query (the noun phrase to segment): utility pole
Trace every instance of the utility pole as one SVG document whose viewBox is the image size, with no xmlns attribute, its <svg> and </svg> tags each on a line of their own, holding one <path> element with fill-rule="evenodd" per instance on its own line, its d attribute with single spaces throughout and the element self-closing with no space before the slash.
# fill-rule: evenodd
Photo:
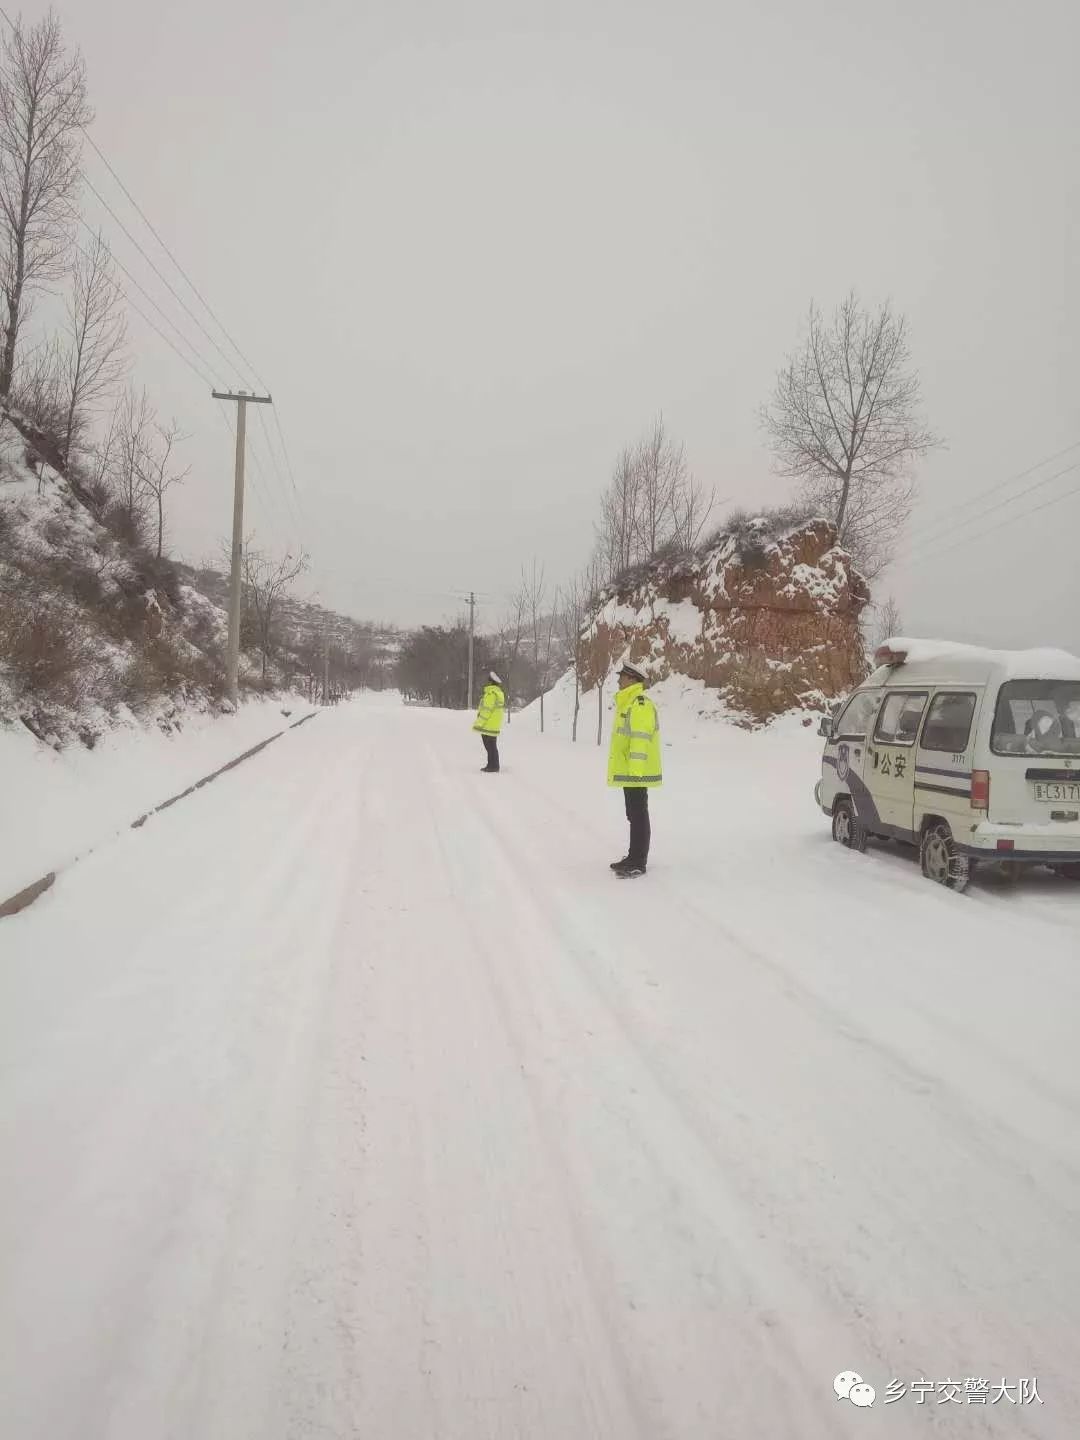
<svg viewBox="0 0 1080 1440">
<path fill-rule="evenodd" d="M 324 673 L 323 702 L 324 706 L 329 704 L 329 660 L 330 648 L 329 631 L 327 631 L 325 636 L 324 653 Z"/>
<path fill-rule="evenodd" d="M 236 442 L 230 588 L 229 623 L 227 658 L 227 678 L 228 694 L 235 711 L 238 705 L 238 686 L 243 530 L 244 476 L 246 438 L 246 403 L 272 404 L 272 397 L 252 394 L 212 391 L 212 398 L 237 402 Z"/>
<path fill-rule="evenodd" d="M 474 685 L 474 641 L 475 619 L 475 592 L 470 592 L 469 602 L 470 608 L 469 640 L 468 645 L 468 700 L 467 704 L 470 711 L 473 707 Z"/>
</svg>

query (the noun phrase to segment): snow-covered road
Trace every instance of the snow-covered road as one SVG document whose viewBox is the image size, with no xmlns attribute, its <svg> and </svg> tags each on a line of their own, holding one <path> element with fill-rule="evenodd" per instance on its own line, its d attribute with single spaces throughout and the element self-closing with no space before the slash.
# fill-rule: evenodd
<svg viewBox="0 0 1080 1440">
<path fill-rule="evenodd" d="M 520 717 L 503 743 L 505 773 L 487 778 L 466 717 L 411 709 L 394 700 L 369 700 L 325 713 L 217 783 L 84 861 L 30 912 L 0 925 L 0 1433 L 15 1440 L 590 1440 L 788 1440 L 863 1434 L 1072 1437 L 1080 1426 L 1080 1062 L 1080 891 L 1047 875 L 1014 889 L 986 882 L 961 899 L 935 889 L 896 851 L 855 856 L 833 846 L 810 800 L 815 748 L 802 733 L 674 735 L 654 812 L 654 862 L 645 881 L 620 884 L 608 875 L 626 827 L 596 747 L 533 734 Z M 985 1378 L 985 1403 L 938 1392 L 885 1403 L 888 1383 Z M 833 1397 L 833 1375 L 853 1368 L 878 1390 L 869 1412 Z M 1039 1399 L 1019 1403 L 1019 1380 L 1037 1380 Z"/>
</svg>

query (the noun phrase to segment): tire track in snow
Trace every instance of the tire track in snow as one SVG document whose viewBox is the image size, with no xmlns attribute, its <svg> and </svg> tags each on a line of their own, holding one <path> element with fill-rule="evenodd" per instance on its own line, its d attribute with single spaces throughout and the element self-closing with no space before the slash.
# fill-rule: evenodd
<svg viewBox="0 0 1080 1440">
<path fill-rule="evenodd" d="M 200 1409 L 198 1358 L 226 1285 L 224 1252 L 246 1225 L 242 1207 L 229 1199 L 250 1175 L 271 1105 L 271 1087 L 260 1085 L 283 1017 L 289 955 L 283 938 L 264 952 L 246 955 L 243 940 L 265 921 L 266 895 L 255 886 L 233 906 L 220 886 L 191 924 L 185 896 L 170 892 L 177 875 L 206 884 L 235 828 L 223 792 L 208 791 L 124 848 L 92 857 L 48 908 L 26 919 L 42 940 L 71 914 L 86 910 L 111 945 L 91 951 L 102 976 L 94 988 L 90 966 L 80 970 L 81 1008 L 77 1017 L 60 1007 L 57 1027 L 37 1039 L 33 1083 L 23 1089 L 21 1106 L 48 1107 L 50 1086 L 80 1067 L 90 1081 L 82 1095 L 66 1086 L 54 1107 L 69 1124 L 68 1137 L 53 1136 L 54 1164 L 66 1167 L 50 1185 L 22 1176 L 52 1203 L 35 1216 L 20 1261 L 19 1292 L 35 1296 L 22 1319 L 55 1351 L 62 1380 L 48 1397 L 12 1385 L 26 1407 L 22 1436 L 84 1435 L 97 1406 L 109 1403 L 108 1418 L 99 1413 L 100 1433 L 110 1436 L 213 1433 L 213 1421 L 194 1431 L 179 1417 Z M 304 746 L 281 768 L 268 810 L 294 826 L 293 856 L 313 829 L 334 782 L 321 757 Z M 226 869 L 274 883 L 290 866 L 278 833 L 270 827 L 245 836 L 247 856 L 230 855 Z M 229 813 L 201 854 L 190 852 L 192 830 Z M 109 1323 L 89 1333 L 97 1294 L 109 1294 Z M 163 1430 L 162 1394 L 172 1393 L 175 1429 Z M 172 1122 L 178 1144 L 166 1151 L 154 1135 Z M 304 921 L 305 899 L 294 896 L 292 927 Z M 237 1392 L 241 1376 L 232 1372 L 223 1390 Z M 48 961 L 67 965 L 67 957 L 53 948 Z M 124 1226 L 124 1243 L 112 1243 L 116 1225 Z M 221 938 L 228 921 L 233 944 Z M 106 1377 L 126 1375 L 119 1388 Z"/>
<path fill-rule="evenodd" d="M 859 1285 L 845 1287 L 837 1284 L 835 1276 L 815 1266 L 807 1255 L 792 1257 L 820 1293 L 832 1293 L 838 1302 L 864 1317 L 860 1325 L 862 1332 L 859 1343 L 864 1347 L 861 1354 L 873 1353 L 882 1363 L 889 1358 L 883 1352 L 883 1344 L 889 1343 L 887 1333 L 883 1336 L 869 1323 L 870 1299 L 858 1301 Z M 548 906 L 567 935 L 570 951 L 580 957 L 592 954 L 593 958 L 587 962 L 594 984 L 598 979 L 599 969 L 594 950 L 590 950 L 588 937 L 610 926 L 610 916 L 603 913 L 606 907 L 596 906 L 589 923 L 575 930 L 573 917 L 568 916 L 565 901 L 561 898 L 549 902 Z M 522 863 L 515 854 L 515 850 L 522 846 L 522 837 L 531 835 L 531 829 L 519 814 L 512 832 L 498 814 L 498 797 L 491 799 L 486 797 L 481 803 L 485 817 L 493 826 L 499 835 L 504 852 L 516 866 Z M 970 1303 L 976 1303 L 977 1291 L 967 1284 L 964 1275 L 949 1264 L 949 1255 L 939 1250 L 943 1264 L 941 1273 L 950 1274 L 955 1296 L 970 1295 Z M 780 1220 L 785 1211 L 774 1200 L 770 1206 L 761 1191 L 745 1190 L 746 1177 L 740 1177 L 744 1187 L 743 1196 L 745 1207 L 752 1211 L 760 1209 L 770 1210 L 776 1220 Z M 664 917 L 668 928 L 665 938 L 671 945 L 670 955 L 680 954 L 680 940 L 691 945 L 695 942 L 692 928 L 687 926 L 685 936 L 680 928 L 672 930 L 671 921 Z M 1069 1293 L 1067 1285 L 1058 1286 L 1061 1297 L 1058 1305 L 1063 1306 L 1059 1322 L 1066 1327 L 1076 1324 L 1075 1303 L 1065 1298 Z M 623 1019 L 630 1029 L 640 1034 L 640 1019 L 624 1009 L 620 997 L 607 986 L 601 985 L 607 992 L 609 1001 L 622 1010 Z M 906 1231 L 910 1242 L 913 1216 L 902 1206 L 891 1205 L 899 1233 Z M 1004 1365 L 1016 1368 L 1017 1351 L 1027 1352 L 1027 1345 L 1020 1345 L 1022 1322 L 1018 1322 L 1012 1329 L 1017 1343 L 1011 1355 L 999 1357 Z M 1000 1173 L 1008 1151 L 998 1154 L 988 1150 L 983 1158 L 996 1163 L 996 1169 L 989 1164 L 982 1167 L 987 1175 Z M 1063 1208 L 1059 1223 L 1063 1246 L 1069 1247 L 1068 1230 L 1065 1225 L 1068 1209 L 1055 1204 L 1055 1208 Z M 798 1007 L 800 998 L 797 988 L 781 986 L 780 993 Z M 542 868 L 534 853 L 524 863 L 525 872 L 542 873 Z M 983 1254 L 993 1253 L 995 1237 L 991 1233 L 985 1237 L 988 1243 L 983 1246 Z M 731 938 L 736 953 L 745 953 L 745 947 L 738 935 Z M 817 1017 L 819 1022 L 832 1029 L 832 1019 L 828 1014 Z M 851 1244 L 860 1245 L 867 1243 L 868 1234 L 861 1237 L 857 1235 L 852 1237 Z M 1062 1370 L 1063 1389 L 1067 1393 L 1073 1389 L 1071 1381 L 1064 1381 L 1066 1371 Z M 909 1185 L 900 1192 L 910 1207 L 910 1176 Z M 890 1205 L 891 1197 L 880 1191 L 878 1196 L 886 1207 Z M 1021 1257 L 1014 1257 L 1014 1265 L 1022 1271 L 1023 1263 Z M 925 1358 L 927 1368 L 933 1365 L 935 1357 L 929 1356 Z M 1013 1419 L 1011 1433 L 1015 1434 L 1017 1421 Z M 774 967 L 770 961 L 770 980 L 777 978 L 771 972 Z M 802 1018 L 813 1021 L 814 1017 L 811 1012 Z M 1053 1325 L 1048 1316 L 1044 1324 Z M 1064 1248 L 1063 1253 L 1072 1253 L 1070 1249 Z M 880 1133 L 880 1131 L 870 1130 L 865 1133 Z M 675 1081 L 676 1089 L 682 1082 Z M 700 930 L 697 937 L 700 944 Z"/>
<path fill-rule="evenodd" d="M 1046 1080 L 1016 1054 L 1005 1052 L 978 1029 L 965 1026 L 963 1010 L 912 1006 L 912 985 L 893 978 L 886 966 L 877 966 L 872 975 L 877 1006 L 903 1007 L 928 1033 L 932 1031 L 954 1057 L 962 1047 L 966 1061 L 975 1060 L 982 1068 L 980 1100 L 1004 1067 L 1028 1088 L 1036 1105 L 1048 1103 L 1061 1112 L 1056 1119 L 1040 1114 L 1044 1142 L 1060 1162 L 1060 1130 L 1080 1125 L 1080 1096 Z M 914 1064 L 882 1038 L 881 1027 L 867 1023 L 876 1011 L 864 1003 L 843 1008 L 811 986 L 777 956 L 790 948 L 790 935 L 769 955 L 740 929 L 732 927 L 723 908 L 702 906 L 701 897 L 714 877 L 701 873 L 702 884 L 693 888 L 661 864 L 659 876 L 672 895 L 691 907 L 755 960 L 771 970 L 782 990 L 805 996 L 842 1037 L 854 1044 L 867 1044 L 891 1055 L 905 1084 L 942 1089 L 944 1078 Z M 842 930 L 849 939 L 877 933 L 879 919 L 876 885 L 866 896 L 854 887 L 846 896 Z M 936 906 L 955 907 L 958 897 L 930 890 L 924 878 L 888 876 L 889 887 L 912 880 L 912 900 L 927 925 L 932 925 Z M 842 947 L 842 936 L 836 933 L 835 916 L 823 907 L 801 927 L 799 956 L 805 959 L 808 946 L 824 959 L 815 937 L 827 933 L 830 945 Z M 569 818 L 576 813 L 545 789 L 526 783 L 531 798 Z M 1031 947 L 1030 916 L 1009 916 L 1017 930 L 1018 957 Z M 1018 1122 L 1011 1127 L 1014 1144 L 1030 1144 L 1033 1106 L 1027 1106 L 1022 1127 Z M 973 1091 L 949 1085 L 953 1105 L 970 1119 Z M 831 855 L 833 862 L 852 862 L 859 871 L 876 864 L 873 856 Z M 1080 1005 L 1080 974 L 1074 978 L 1059 975 Z M 976 933 L 984 919 L 972 905 L 971 920 Z M 801 907 L 813 899 L 802 891 L 797 898 Z M 769 923 L 771 915 L 762 911 L 758 923 Z M 1080 1168 L 1072 1168 L 1074 1178 L 1080 1179 Z M 859 990 L 856 996 L 865 1003 L 865 993 Z"/>
<path fill-rule="evenodd" d="M 842 1353 L 845 1327 L 773 1252 L 752 1216 L 754 1203 L 733 1189 L 729 1163 L 682 1093 L 670 1081 L 621 1008 L 596 983 L 584 953 L 594 948 L 589 939 L 569 932 L 562 916 L 540 898 L 534 881 L 539 868 L 527 866 L 517 852 L 520 833 L 492 819 L 497 800 L 485 804 L 469 848 L 486 842 L 487 862 L 512 882 L 516 908 L 530 916 L 530 932 L 547 930 L 553 937 L 550 968 L 530 978 L 531 1014 L 512 1024 L 521 1053 L 529 1055 L 529 1031 L 564 1033 L 558 1070 L 577 1074 L 570 1037 L 591 1025 L 622 1081 L 617 1088 L 605 1072 L 591 1067 L 578 1077 L 575 1102 L 590 1107 L 589 1087 L 603 1084 L 608 1124 L 618 1124 L 626 1154 L 608 1159 L 618 1169 L 647 1167 L 651 1187 L 671 1213 L 648 1222 L 654 1238 L 659 1226 L 667 1259 L 685 1267 L 680 1279 L 637 1278 L 656 1305 L 665 1292 L 689 1281 L 698 1327 L 691 1336 L 672 1326 L 686 1353 L 668 1353 L 654 1375 L 652 1434 L 682 1436 L 722 1423 L 730 1405 L 735 1414 L 752 1411 L 753 1395 L 730 1393 L 731 1387 L 770 1380 L 770 1434 L 835 1435 L 836 1415 L 829 1402 L 818 1403 L 819 1376 L 833 1362 L 820 1356 Z M 648 1373 L 673 1336 L 625 1321 L 619 1327 L 635 1368 Z M 617 1273 L 624 1256 L 608 1256 L 610 1296 L 634 1281 Z M 492 966 L 492 983 L 501 989 L 508 1017 L 522 1004 Z M 689 1259 L 703 1235 L 721 1246 L 722 1257 Z M 691 1396 L 681 1396 L 669 1377 L 683 1369 Z M 800 1315 L 800 1324 L 786 1324 L 779 1313 L 785 1303 Z M 536 1103 L 559 1112 L 542 1087 Z M 549 1125 L 557 1134 L 569 1122 L 564 1103 L 561 1122 Z M 578 1195 L 597 1189 L 577 1176 Z M 606 1212 L 594 1203 L 591 1218 L 598 1225 Z M 568 955 L 575 964 L 559 972 L 557 959 Z M 622 1191 L 612 1197 L 615 1210 L 627 1202 Z M 563 1146 L 561 1165 L 572 1172 Z"/>
</svg>

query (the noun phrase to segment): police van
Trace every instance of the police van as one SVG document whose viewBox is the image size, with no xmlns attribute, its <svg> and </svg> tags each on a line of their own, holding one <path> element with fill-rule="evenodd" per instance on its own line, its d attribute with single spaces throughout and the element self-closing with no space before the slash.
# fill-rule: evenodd
<svg viewBox="0 0 1080 1440">
<path fill-rule="evenodd" d="M 826 742 L 815 800 L 832 821 L 833 839 L 851 849 L 864 850 L 870 837 L 889 838 L 918 846 L 923 875 L 953 890 L 964 890 L 977 863 L 1003 863 L 1014 876 L 1021 866 L 1043 865 L 1071 880 L 1080 880 L 1080 659 L 1058 650 L 993 651 L 942 642 L 892 639 L 876 650 L 874 672 L 819 728 Z"/>
</svg>

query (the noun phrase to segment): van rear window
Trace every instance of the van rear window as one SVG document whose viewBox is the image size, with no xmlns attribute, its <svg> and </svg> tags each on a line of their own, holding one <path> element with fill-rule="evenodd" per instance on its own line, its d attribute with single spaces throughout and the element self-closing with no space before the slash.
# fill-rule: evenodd
<svg viewBox="0 0 1080 1440">
<path fill-rule="evenodd" d="M 923 730 L 921 746 L 924 750 L 959 754 L 967 750 L 976 701 L 975 693 L 944 692 L 937 694 L 931 704 Z"/>
<path fill-rule="evenodd" d="M 1080 756 L 1080 681 L 1020 680 L 1004 683 L 999 694 L 991 740 L 991 748 L 995 754 L 1058 757 Z"/>
</svg>

